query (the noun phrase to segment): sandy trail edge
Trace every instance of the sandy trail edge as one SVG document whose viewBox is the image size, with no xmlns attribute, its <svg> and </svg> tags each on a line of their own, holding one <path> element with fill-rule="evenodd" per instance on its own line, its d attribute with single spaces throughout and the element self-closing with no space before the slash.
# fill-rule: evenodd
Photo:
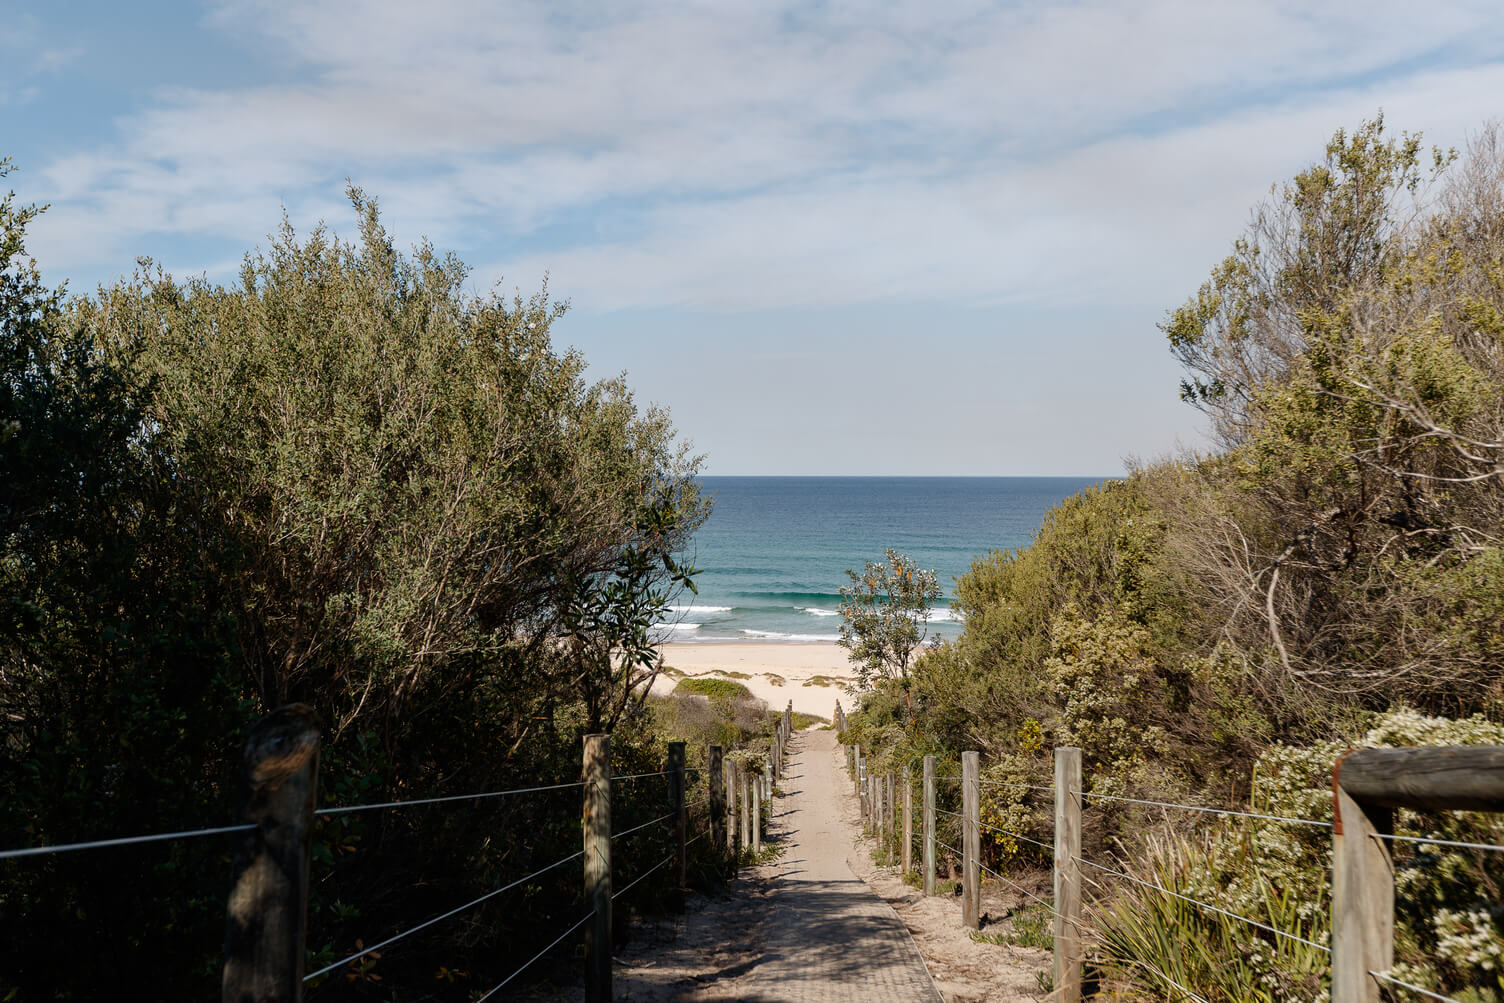
<svg viewBox="0 0 1504 1003">
<path fill-rule="evenodd" d="M 807 853 L 787 853 L 775 864 L 745 871 L 721 893 L 691 896 L 684 915 L 634 927 L 632 941 L 617 955 L 615 997 L 637 1003 L 842 998 L 842 986 L 834 985 L 829 995 L 807 986 L 797 987 L 807 994 L 781 996 L 758 972 L 770 953 L 786 950 L 787 938 L 777 931 L 778 885 Z M 785 840 L 790 850 L 798 848 L 788 836 L 793 828 L 828 827 L 831 844 L 823 867 L 854 872 L 897 914 L 919 949 L 941 995 L 949 1003 L 1018 1003 L 1043 999 L 1035 973 L 1050 968 L 1049 951 L 974 942 L 962 925 L 959 900 L 941 896 L 926 898 L 899 878 L 895 870 L 872 864 L 871 843 L 860 836 L 857 802 L 841 761 L 841 752 L 831 732 L 805 731 L 798 736 L 804 756 L 825 756 L 838 790 L 820 797 L 828 809 L 821 818 L 801 818 L 788 813 L 786 799 L 775 800 L 771 840 Z M 1005 915 L 1012 904 L 993 886 L 984 890 L 983 910 L 995 918 Z M 583 996 L 565 994 L 562 999 L 579 999 Z"/>
</svg>

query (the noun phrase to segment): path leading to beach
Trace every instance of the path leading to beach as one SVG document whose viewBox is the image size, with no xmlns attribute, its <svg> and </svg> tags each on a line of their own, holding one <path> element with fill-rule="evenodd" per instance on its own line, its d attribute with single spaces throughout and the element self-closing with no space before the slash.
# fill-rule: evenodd
<svg viewBox="0 0 1504 1003">
<path fill-rule="evenodd" d="M 617 961 L 616 998 L 637 1001 L 748 1001 L 758 1003 L 861 1001 L 919 1003 L 942 1000 L 909 932 L 890 906 L 851 870 L 848 860 L 861 851 L 843 802 L 852 799 L 849 782 L 840 771 L 834 733 L 808 730 L 795 735 L 771 821 L 772 835 L 785 848 L 780 860 L 739 876 L 725 895 L 699 900 L 673 930 L 642 930 Z"/>
</svg>

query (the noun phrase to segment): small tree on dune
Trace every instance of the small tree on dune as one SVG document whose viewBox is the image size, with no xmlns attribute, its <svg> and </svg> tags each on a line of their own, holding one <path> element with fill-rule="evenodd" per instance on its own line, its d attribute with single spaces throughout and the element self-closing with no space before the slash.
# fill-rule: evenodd
<svg viewBox="0 0 1504 1003">
<path fill-rule="evenodd" d="M 926 638 L 931 607 L 941 597 L 935 570 L 920 570 L 911 559 L 889 547 L 884 562 L 867 562 L 862 573 L 846 569 L 850 584 L 841 587 L 840 644 L 850 652 L 850 660 L 856 664 L 859 688 L 867 691 L 883 680 L 897 681 L 907 693 L 910 669 L 914 654 Z"/>
</svg>

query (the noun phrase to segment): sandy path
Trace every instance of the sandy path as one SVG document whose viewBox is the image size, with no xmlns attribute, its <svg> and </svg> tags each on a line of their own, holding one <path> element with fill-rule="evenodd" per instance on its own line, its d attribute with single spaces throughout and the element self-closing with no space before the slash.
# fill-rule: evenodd
<svg viewBox="0 0 1504 1003">
<path fill-rule="evenodd" d="M 852 872 L 848 859 L 854 851 L 854 833 L 841 817 L 842 796 L 849 784 L 838 771 L 838 754 L 832 731 L 808 731 L 795 734 L 771 822 L 772 836 L 784 849 L 777 863 L 756 868 L 734 882 L 726 899 L 703 900 L 690 910 L 674 944 L 642 944 L 617 960 L 616 998 L 641 1001 L 702 1000 L 784 1003 L 871 1001 L 875 1003 L 940 1003 L 941 999 L 909 933 L 892 909 Z"/>
</svg>

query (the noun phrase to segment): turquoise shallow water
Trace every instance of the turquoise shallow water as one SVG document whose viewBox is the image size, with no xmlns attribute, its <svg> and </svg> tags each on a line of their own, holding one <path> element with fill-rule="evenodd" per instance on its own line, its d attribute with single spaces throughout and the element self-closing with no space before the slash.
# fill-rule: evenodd
<svg viewBox="0 0 1504 1003">
<path fill-rule="evenodd" d="M 888 546 L 903 552 L 923 567 L 936 569 L 948 605 L 955 578 L 966 571 L 975 556 L 994 548 L 1015 548 L 1028 544 L 1049 508 L 1101 478 L 939 478 L 705 477 L 701 484 L 716 500 L 714 512 L 695 538 L 693 561 L 703 571 L 696 580 L 700 595 L 681 597 L 673 622 L 662 627 L 669 641 L 835 641 L 840 586 L 846 582 L 844 568 L 861 569 L 867 560 L 880 560 Z M 952 637 L 960 628 L 943 605 L 932 621 L 932 631 Z"/>
</svg>

